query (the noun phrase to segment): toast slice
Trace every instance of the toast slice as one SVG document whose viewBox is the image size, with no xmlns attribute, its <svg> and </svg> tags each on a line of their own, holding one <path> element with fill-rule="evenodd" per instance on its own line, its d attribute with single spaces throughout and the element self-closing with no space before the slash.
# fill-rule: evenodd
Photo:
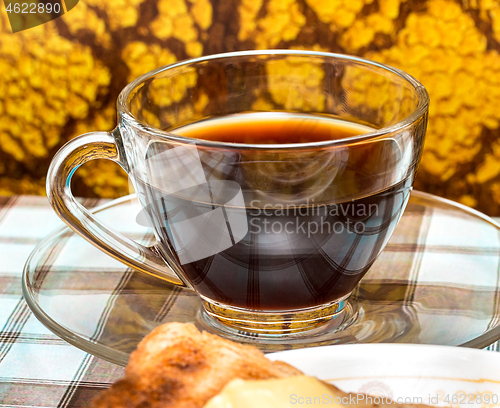
<svg viewBox="0 0 500 408">
<path fill-rule="evenodd" d="M 117 382 L 109 389 L 98 395 L 92 404 L 92 408 L 112 407 L 117 408 L 147 407 L 152 408 L 202 408 L 208 400 L 220 392 L 223 387 L 232 379 L 239 378 L 244 380 L 282 378 L 303 374 L 298 370 L 284 362 L 272 362 L 266 358 L 262 352 L 253 346 L 241 345 L 205 332 L 200 333 L 193 324 L 169 323 L 158 327 L 143 339 L 131 356 L 125 372 L 125 378 Z"/>
<path fill-rule="evenodd" d="M 224 387 L 234 379 L 249 380 L 258 380 L 279 379 L 297 376 L 304 376 L 302 372 L 286 363 L 267 359 L 261 351 L 252 346 L 238 344 L 205 332 L 200 332 L 193 324 L 167 323 L 155 329 L 139 343 L 138 348 L 132 353 L 125 371 L 125 378 L 118 381 L 109 389 L 97 395 L 90 408 L 203 408 L 210 399 L 220 393 Z M 429 408 L 425 405 L 400 404 L 385 398 L 374 403 L 367 398 L 359 399 L 360 394 L 349 394 L 328 383 L 323 383 L 332 401 L 331 406 L 342 408 Z M 262 384 L 262 389 L 266 390 L 267 384 Z"/>
</svg>

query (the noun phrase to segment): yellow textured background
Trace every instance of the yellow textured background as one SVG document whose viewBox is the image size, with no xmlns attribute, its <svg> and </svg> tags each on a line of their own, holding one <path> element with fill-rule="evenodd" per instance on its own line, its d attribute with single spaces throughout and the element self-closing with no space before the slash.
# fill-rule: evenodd
<svg viewBox="0 0 500 408">
<path fill-rule="evenodd" d="M 45 174 L 52 156 L 63 143 L 76 135 L 93 130 L 112 130 L 116 119 L 115 101 L 120 90 L 132 79 L 152 69 L 181 59 L 220 52 L 249 49 L 276 48 L 312 49 L 360 55 L 401 68 L 418 78 L 427 88 L 431 97 L 430 118 L 423 160 L 416 182 L 417 188 L 462 202 L 492 215 L 500 215 L 500 0 L 115 0 L 108 2 L 93 0 L 80 0 L 79 5 L 66 15 L 47 24 L 14 34 L 10 30 L 5 7 L 0 13 L 0 194 L 44 194 Z M 127 179 L 119 167 L 111 162 L 100 161 L 82 167 L 78 172 L 74 190 L 77 195 L 116 197 L 128 193 Z"/>
</svg>

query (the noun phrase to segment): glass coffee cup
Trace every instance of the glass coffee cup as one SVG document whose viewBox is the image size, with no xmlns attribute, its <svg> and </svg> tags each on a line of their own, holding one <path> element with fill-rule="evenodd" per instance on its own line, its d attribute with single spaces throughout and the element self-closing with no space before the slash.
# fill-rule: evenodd
<svg viewBox="0 0 500 408">
<path fill-rule="evenodd" d="M 320 52 L 271 50 L 220 54 L 172 64 L 143 75 L 124 88 L 118 99 L 118 127 L 111 132 L 93 132 L 77 137 L 61 148 L 51 163 L 47 179 L 48 199 L 58 215 L 76 232 L 109 255 L 135 269 L 167 281 L 193 289 L 202 300 L 204 320 L 221 331 L 271 337 L 300 336 L 326 324 L 345 310 L 346 300 L 384 248 L 406 207 L 424 144 L 429 98 L 422 84 L 400 70 L 355 57 Z M 157 242 L 151 247 L 142 246 L 105 226 L 75 200 L 70 189 L 71 176 L 83 162 L 103 158 L 117 162 L 128 173 L 143 209 L 137 220 L 152 226 Z"/>
</svg>

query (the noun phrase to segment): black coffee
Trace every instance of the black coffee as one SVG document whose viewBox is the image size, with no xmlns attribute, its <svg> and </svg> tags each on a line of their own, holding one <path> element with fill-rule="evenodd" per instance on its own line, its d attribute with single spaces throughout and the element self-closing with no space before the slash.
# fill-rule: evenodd
<svg viewBox="0 0 500 408">
<path fill-rule="evenodd" d="M 320 152 L 314 149 L 306 149 L 301 154 L 199 146 L 198 150 L 204 184 L 198 181 L 188 188 L 171 192 L 148 179 L 148 183 L 136 180 L 138 195 L 148 207 L 160 245 L 174 253 L 188 280 L 203 297 L 230 306 L 265 311 L 291 310 L 322 305 L 343 297 L 350 293 L 378 256 L 390 237 L 408 201 L 412 182 L 410 177 L 381 191 L 352 200 L 336 201 L 342 192 L 344 198 L 371 188 L 370 169 L 377 167 L 382 150 L 379 145 L 368 146 L 356 154 Z M 174 133 L 195 139 L 214 140 L 232 143 L 267 144 L 317 142 L 348 137 L 368 132 L 370 128 L 346 122 L 308 117 L 277 114 L 263 116 L 241 115 L 201 122 L 178 129 Z M 164 143 L 150 145 L 149 158 L 156 158 L 177 146 Z M 191 234 L 194 244 L 189 247 L 189 237 L 178 237 L 181 224 L 185 230 L 193 227 Z M 208 255 L 196 260 L 197 251 L 205 254 L 207 245 L 216 249 Z M 160 162 L 156 160 L 156 165 L 149 168 L 150 178 L 154 178 Z M 238 209 L 236 204 L 240 190 L 245 203 Z M 197 176 L 193 166 L 187 166 L 179 177 L 191 171 Z M 219 186 L 220 180 L 230 181 L 229 188 Z M 333 187 L 334 181 L 345 176 L 346 181 Z M 208 227 L 193 220 L 206 219 Z M 223 244 L 224 239 L 230 239 L 229 244 Z"/>
</svg>

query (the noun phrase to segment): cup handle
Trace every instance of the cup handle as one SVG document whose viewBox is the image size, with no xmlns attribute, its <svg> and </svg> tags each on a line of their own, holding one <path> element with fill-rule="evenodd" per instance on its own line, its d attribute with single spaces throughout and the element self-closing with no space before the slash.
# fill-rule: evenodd
<svg viewBox="0 0 500 408">
<path fill-rule="evenodd" d="M 188 287 L 161 256 L 155 247 L 146 247 L 105 226 L 89 211 L 76 201 L 71 191 L 70 185 L 72 176 L 78 167 L 91 160 L 98 159 L 107 159 L 117 163 L 127 172 L 127 166 L 120 156 L 120 150 L 112 133 L 106 132 L 92 132 L 77 137 L 68 142 L 56 153 L 49 167 L 46 186 L 49 203 L 57 214 L 70 228 L 89 242 L 107 254 L 128 266 L 141 272 L 149 274 L 173 284 Z"/>
</svg>

